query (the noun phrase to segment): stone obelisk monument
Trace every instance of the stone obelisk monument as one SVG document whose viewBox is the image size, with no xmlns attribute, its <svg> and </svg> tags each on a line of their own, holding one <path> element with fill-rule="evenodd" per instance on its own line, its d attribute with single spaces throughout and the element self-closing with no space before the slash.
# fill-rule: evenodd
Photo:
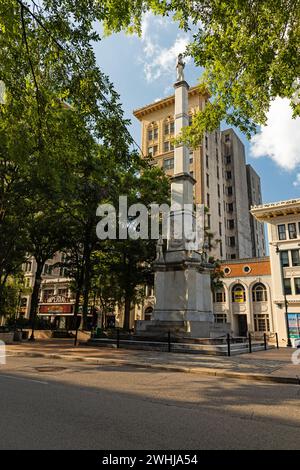
<svg viewBox="0 0 300 470">
<path fill-rule="evenodd" d="M 170 226 L 167 243 L 167 248 L 164 254 L 160 248 L 154 265 L 155 275 L 155 291 L 156 303 L 153 314 L 152 327 L 163 332 L 167 330 L 179 335 L 195 337 L 210 337 L 210 333 L 214 329 L 210 277 L 211 267 L 205 263 L 201 251 L 201 247 L 195 248 L 195 244 L 191 245 L 194 241 L 192 231 L 196 231 L 196 219 L 193 208 L 193 189 L 195 182 L 189 171 L 189 148 L 184 144 L 175 146 L 174 161 L 174 173 L 171 184 L 171 205 Z M 177 63 L 177 79 L 175 85 L 175 137 L 179 135 L 182 129 L 189 124 L 188 109 L 188 94 L 189 86 L 184 77 L 184 62 L 180 53 Z"/>
</svg>

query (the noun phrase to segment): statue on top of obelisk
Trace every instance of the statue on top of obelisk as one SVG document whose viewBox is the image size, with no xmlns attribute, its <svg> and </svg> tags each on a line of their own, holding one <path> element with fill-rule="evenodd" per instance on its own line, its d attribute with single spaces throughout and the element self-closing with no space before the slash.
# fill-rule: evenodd
<svg viewBox="0 0 300 470">
<path fill-rule="evenodd" d="M 185 64 L 183 60 L 183 54 L 180 53 L 178 56 L 177 61 L 176 67 L 177 71 L 177 82 L 183 81 L 185 80 L 184 73 Z"/>
</svg>

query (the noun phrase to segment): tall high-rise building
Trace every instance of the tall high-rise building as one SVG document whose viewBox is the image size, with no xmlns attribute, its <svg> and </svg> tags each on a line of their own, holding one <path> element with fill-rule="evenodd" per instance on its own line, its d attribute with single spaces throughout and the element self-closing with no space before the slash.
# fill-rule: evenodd
<svg viewBox="0 0 300 470">
<path fill-rule="evenodd" d="M 196 181 L 194 188 L 195 203 L 205 205 L 209 210 L 206 217 L 206 225 L 213 238 L 210 254 L 219 259 L 231 259 L 258 256 L 257 248 L 253 246 L 249 212 L 250 204 L 248 196 L 246 167 L 244 146 L 233 130 L 221 131 L 217 129 L 213 132 L 204 134 L 201 146 L 190 153 L 190 172 Z M 172 139 L 174 135 L 174 114 L 175 99 L 174 95 L 135 110 L 134 115 L 141 123 L 142 136 L 141 145 L 143 154 L 152 156 L 154 162 L 163 169 L 167 175 L 172 176 L 174 171 L 174 149 L 172 143 Z M 209 94 L 200 94 L 198 87 L 191 87 L 188 94 L 190 122 L 192 119 L 192 115 L 198 111 L 203 110 L 209 98 Z M 259 236 L 264 238 L 263 231 L 259 231 Z M 265 242 L 259 240 L 259 246 Z"/>
<path fill-rule="evenodd" d="M 261 186 L 259 177 L 250 164 L 246 165 L 245 152 L 245 147 L 232 128 L 222 131 L 222 149 L 223 167 L 225 183 L 225 193 L 224 204 L 226 207 L 226 259 L 233 259 L 265 256 L 265 244 L 264 229 L 263 225 L 254 219 L 250 212 L 251 206 L 261 203 L 262 198 L 261 193 Z"/>
<path fill-rule="evenodd" d="M 264 227 L 264 223 L 258 221 L 250 212 L 250 223 L 252 243 L 252 247 L 253 257 L 264 257 L 266 254 L 265 236 Z M 251 165 L 247 164 L 246 166 L 247 178 L 248 194 L 249 206 L 249 210 L 254 206 L 262 205 L 261 183 L 259 175 L 256 172 Z"/>
</svg>

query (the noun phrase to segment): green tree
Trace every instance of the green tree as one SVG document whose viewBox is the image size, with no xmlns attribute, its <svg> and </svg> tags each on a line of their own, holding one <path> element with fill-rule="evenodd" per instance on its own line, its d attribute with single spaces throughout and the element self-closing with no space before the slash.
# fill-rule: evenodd
<svg viewBox="0 0 300 470">
<path fill-rule="evenodd" d="M 99 282 L 101 279 L 104 284 L 102 291 L 102 296 L 106 295 L 106 299 L 113 300 L 122 305 L 124 309 L 124 322 L 123 327 L 126 332 L 130 327 L 130 312 L 134 303 L 140 299 L 144 292 L 144 286 L 148 284 L 153 284 L 153 275 L 152 262 L 155 260 L 157 240 L 154 240 L 150 239 L 145 239 L 139 238 L 135 240 L 130 238 L 124 239 L 109 240 L 100 248 L 98 270 Z M 147 207 L 154 203 L 160 204 L 168 203 L 169 195 L 169 181 L 160 168 L 149 166 L 147 162 L 140 162 L 140 165 L 145 167 L 140 171 L 133 166 L 130 171 L 125 172 L 120 179 L 119 189 L 117 195 L 127 195 L 128 207 L 132 204 L 140 203 Z M 134 222 L 134 218 L 129 217 L 127 221 L 127 228 Z M 110 294 L 106 291 L 106 287 L 111 283 L 112 289 Z M 148 227 L 150 228 L 150 219 Z M 115 207 L 119 207 L 116 203 Z"/>
<path fill-rule="evenodd" d="M 67 248 L 61 232 L 67 228 L 61 224 L 64 217 L 84 206 L 83 199 L 87 198 L 86 207 L 92 200 L 100 200 L 95 184 L 94 154 L 99 151 L 99 141 L 104 149 L 110 148 L 116 159 L 129 159 L 128 148 L 132 141 L 128 133 L 118 97 L 107 77 L 103 75 L 96 64 L 91 41 L 97 39 L 97 34 L 91 30 L 91 21 L 79 17 L 74 23 L 71 16 L 64 17 L 56 14 L 55 9 L 58 3 L 54 2 L 50 12 L 48 1 L 44 3 L 46 15 L 37 5 L 19 1 L 0 0 L 0 78 L 5 85 L 5 95 L 0 104 L 0 132 L 4 139 L 0 144 L 1 172 L 0 204 L 1 218 L 1 234 L 6 242 L 0 255 L 0 286 L 4 285 L 9 275 L 19 268 L 27 252 L 35 256 L 38 266 L 36 283 L 33 289 L 31 316 L 34 322 L 37 304 L 38 292 L 43 264 L 56 250 Z M 90 237 L 95 237 L 92 227 L 95 219 L 95 202 L 86 215 L 84 230 L 80 231 L 84 262 L 84 309 L 86 313 L 89 284 Z M 97 171 L 105 173 L 105 165 L 98 165 Z M 106 184 L 102 176 L 101 189 Z M 12 193 L 16 202 L 12 204 Z M 106 187 L 111 183 L 107 178 Z M 9 242 L 13 247 L 8 250 Z"/>
<path fill-rule="evenodd" d="M 169 16 L 178 23 L 180 28 L 187 30 L 193 27 L 193 39 L 186 52 L 194 58 L 195 64 L 206 69 L 200 81 L 200 86 L 211 93 L 213 98 L 204 111 L 196 114 L 191 127 L 183 132 L 182 138 L 191 145 L 196 146 L 201 142 L 203 131 L 214 130 L 222 119 L 238 127 L 249 135 L 256 130 L 256 124 L 264 124 L 271 101 L 277 96 L 289 99 L 295 115 L 300 115 L 300 102 L 294 99 L 300 88 L 299 78 L 300 0 L 200 0 L 196 2 L 191 0 L 105 0 L 99 2 L 92 2 L 85 0 L 78 2 L 48 0 L 43 3 L 44 9 L 39 9 L 39 17 L 46 18 L 48 27 L 56 33 L 63 28 L 72 38 L 79 31 L 84 30 L 86 38 L 95 34 L 93 21 L 97 20 L 103 23 L 106 34 L 123 30 L 140 34 L 143 14 L 150 10 L 157 15 Z M 69 19 L 75 15 L 77 22 L 72 28 Z"/>
</svg>

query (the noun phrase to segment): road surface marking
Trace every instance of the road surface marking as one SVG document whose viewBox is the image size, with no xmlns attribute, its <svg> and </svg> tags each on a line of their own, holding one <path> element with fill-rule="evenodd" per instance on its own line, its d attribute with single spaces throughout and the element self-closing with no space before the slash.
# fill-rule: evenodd
<svg viewBox="0 0 300 470">
<path fill-rule="evenodd" d="M 38 383 L 48 385 L 49 383 L 49 382 L 26 378 L 13 376 L 7 375 L 0 373 L 0 378 L 2 377 L 17 380 L 21 380 L 25 381 Z"/>
</svg>

